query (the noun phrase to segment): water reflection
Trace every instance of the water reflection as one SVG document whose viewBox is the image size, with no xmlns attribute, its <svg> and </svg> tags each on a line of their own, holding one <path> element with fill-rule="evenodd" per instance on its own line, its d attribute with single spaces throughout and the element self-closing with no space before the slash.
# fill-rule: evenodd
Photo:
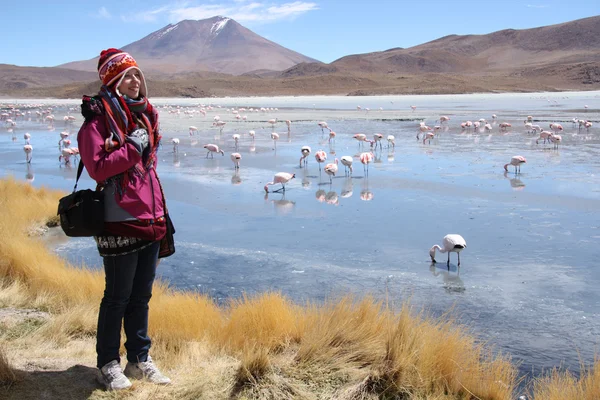
<svg viewBox="0 0 600 400">
<path fill-rule="evenodd" d="M 329 191 L 325 196 L 325 200 L 327 204 L 335 205 L 335 206 L 339 205 L 339 200 L 337 192 L 333 191 Z"/>
<path fill-rule="evenodd" d="M 390 148 L 392 149 L 388 150 L 387 158 L 390 163 L 394 161 L 395 159 L 395 155 L 394 157 L 395 151 L 394 153 L 394 148 Z"/>
<path fill-rule="evenodd" d="M 177 168 L 180 167 L 180 162 L 179 153 L 177 152 L 178 153 L 174 153 L 173 158 L 173 166 Z"/>
<path fill-rule="evenodd" d="M 35 178 L 34 175 L 34 171 L 30 163 L 26 163 L 27 167 L 25 178 L 27 182 L 33 182 Z"/>
<path fill-rule="evenodd" d="M 285 192 L 282 192 L 280 198 L 276 199 L 270 199 L 277 213 L 282 214 L 287 214 L 291 212 L 295 206 L 295 202 L 285 198 Z M 269 199 L 269 193 L 266 193 L 263 200 L 268 201 Z M 278 194 L 273 195 L 271 192 L 272 197 L 278 198 Z"/>
<path fill-rule="evenodd" d="M 231 179 L 231 184 L 236 185 L 241 184 L 242 180 L 239 174 L 239 170 L 236 170 L 232 176 Z"/>
<path fill-rule="evenodd" d="M 444 267 L 436 267 L 437 263 L 431 263 L 430 268 L 431 273 L 436 277 L 441 275 L 443 280 L 443 286 L 446 291 L 450 293 L 461 293 L 465 291 L 465 287 L 464 283 L 460 277 L 460 269 L 455 266 L 451 269 L 456 269 L 456 271 L 454 272 Z"/>
<path fill-rule="evenodd" d="M 326 197 L 326 191 L 322 189 L 319 189 L 315 194 L 315 198 L 320 202 L 324 202 Z"/>
<path fill-rule="evenodd" d="M 347 177 L 344 182 L 343 187 L 341 193 L 341 197 L 344 198 L 348 198 L 352 196 L 353 192 L 353 184 L 352 179 L 351 177 Z"/>
<path fill-rule="evenodd" d="M 362 187 L 362 191 L 361 189 L 360 196 L 361 200 L 366 201 L 370 201 L 374 198 L 374 194 L 369 190 L 369 182 L 367 177 L 363 182 Z"/>
<path fill-rule="evenodd" d="M 304 168 L 303 171 L 302 182 L 301 180 L 302 187 L 306 187 L 305 188 L 309 187 L 311 183 L 307 174 L 307 168 Z"/>
<path fill-rule="evenodd" d="M 526 185 L 518 178 L 509 176 L 509 172 L 507 170 L 504 174 L 504 177 L 509 179 L 510 180 L 510 184 L 514 191 L 515 190 L 522 190 L 524 189 Z"/>
</svg>

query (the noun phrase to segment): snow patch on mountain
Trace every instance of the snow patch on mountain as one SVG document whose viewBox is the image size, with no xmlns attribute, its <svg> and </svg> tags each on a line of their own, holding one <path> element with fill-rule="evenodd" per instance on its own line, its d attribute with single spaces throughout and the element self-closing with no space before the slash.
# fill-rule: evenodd
<svg viewBox="0 0 600 400">
<path fill-rule="evenodd" d="M 164 30 L 162 32 L 158 32 L 155 38 L 155 39 L 159 39 L 170 32 L 178 28 L 179 24 L 175 24 L 177 25 L 169 26 Z"/>
<path fill-rule="evenodd" d="M 213 24 L 210 31 L 212 35 L 216 36 L 225 26 L 230 19 L 231 18 L 222 18 L 224 19 L 218 21 Z"/>
</svg>

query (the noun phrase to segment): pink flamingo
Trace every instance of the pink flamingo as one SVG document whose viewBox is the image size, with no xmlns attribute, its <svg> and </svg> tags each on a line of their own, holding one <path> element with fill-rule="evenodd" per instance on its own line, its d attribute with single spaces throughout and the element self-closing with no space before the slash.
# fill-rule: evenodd
<svg viewBox="0 0 600 400">
<path fill-rule="evenodd" d="M 374 143 L 375 150 L 379 144 L 380 149 L 382 148 L 381 139 L 382 141 L 383 135 L 379 133 L 375 133 L 374 136 L 373 142 L 371 143 L 372 147 Z"/>
<path fill-rule="evenodd" d="M 24 144 L 23 150 L 25 153 L 26 157 L 26 161 L 27 163 L 31 163 L 32 157 L 32 152 L 33 148 L 32 145 L 28 144 L 26 144 L 25 146 Z"/>
<path fill-rule="evenodd" d="M 192 136 L 193 136 L 196 131 L 198 131 L 198 128 L 195 126 L 189 126 L 189 135 Z"/>
<path fill-rule="evenodd" d="M 563 130 L 563 128 L 561 124 L 556 123 L 552 123 L 548 126 L 556 133 L 558 133 L 558 132 Z"/>
<path fill-rule="evenodd" d="M 539 138 L 536 140 L 536 144 L 539 144 L 539 140 L 542 139 L 544 140 L 544 144 L 545 143 L 551 139 L 549 139 L 553 134 L 553 133 L 549 131 L 541 131 L 540 134 Z"/>
<path fill-rule="evenodd" d="M 291 122 L 290 120 L 286 120 L 285 122 L 287 126 L 288 130 L 288 134 L 291 130 Z"/>
<path fill-rule="evenodd" d="M 274 119 L 269 119 L 267 122 L 272 125 L 271 126 L 273 130 L 275 129 L 275 125 L 277 122 L 277 118 Z"/>
<path fill-rule="evenodd" d="M 506 131 L 508 127 L 509 128 L 513 126 L 509 123 L 505 122 L 501 123 L 499 125 L 501 131 Z"/>
<path fill-rule="evenodd" d="M 427 132 L 424 136 L 423 140 L 423 144 L 425 144 L 426 139 L 430 145 L 431 139 L 433 139 L 435 137 L 435 133 L 431 132 Z"/>
<path fill-rule="evenodd" d="M 352 175 L 353 170 L 352 167 L 353 161 L 353 157 L 351 156 L 342 156 L 340 160 L 343 165 L 344 165 L 345 169 L 345 175 Z"/>
<path fill-rule="evenodd" d="M 336 134 L 333 130 L 329 129 L 329 142 L 331 145 L 332 140 L 335 141 Z"/>
<path fill-rule="evenodd" d="M 311 153 L 311 149 L 310 146 L 303 146 L 301 149 L 301 153 L 302 155 L 299 161 L 300 165 L 301 168 L 304 163 L 305 168 L 307 165 L 307 158 L 310 154 Z"/>
<path fill-rule="evenodd" d="M 272 192 L 277 192 L 281 191 L 285 192 L 285 184 L 295 177 L 295 174 L 284 172 L 279 172 L 274 175 L 273 181 L 267 183 L 264 187 L 265 192 L 269 194 L 268 187 L 268 186 L 280 183 L 283 186 L 279 189 Z"/>
<path fill-rule="evenodd" d="M 173 138 L 172 140 L 173 148 L 173 152 L 176 153 L 178 152 L 178 147 L 180 142 L 178 138 Z"/>
<path fill-rule="evenodd" d="M 214 158 L 213 154 L 216 153 L 221 153 L 224 157 L 224 151 L 220 149 L 219 149 L 218 145 L 214 144 L 207 144 L 203 146 L 203 147 L 208 150 L 206 158 L 208 158 L 209 153 L 211 156 L 211 158 Z"/>
<path fill-rule="evenodd" d="M 326 161 L 327 157 L 326 151 L 320 150 L 315 153 L 315 158 L 318 163 L 319 167 L 319 171 L 321 171 L 321 167 L 320 165 Z"/>
<path fill-rule="evenodd" d="M 432 129 L 432 128 L 428 126 L 423 123 L 421 123 L 421 125 L 419 127 L 419 131 L 417 134 L 416 138 L 419 139 L 419 134 L 421 133 L 425 133 L 433 130 Z"/>
<path fill-rule="evenodd" d="M 230 157 L 234 164 L 234 169 L 239 169 L 240 167 L 240 161 L 242 158 L 240 153 L 232 153 L 230 156 Z"/>
<path fill-rule="evenodd" d="M 270 135 L 270 136 L 274 143 L 274 148 L 276 151 L 276 144 L 279 139 L 279 134 L 272 132 Z"/>
<path fill-rule="evenodd" d="M 330 185 L 332 182 L 332 177 L 337 173 L 338 169 L 338 160 L 336 157 L 334 163 L 330 163 L 325 166 L 324 168 L 325 172 L 329 175 L 330 179 Z"/>
<path fill-rule="evenodd" d="M 322 133 L 324 133 L 324 129 L 327 128 L 328 128 L 328 126 L 327 122 L 323 121 L 320 122 L 319 121 L 317 125 L 321 127 L 322 131 Z"/>
<path fill-rule="evenodd" d="M 416 111 L 417 106 L 411 105 L 410 107 L 414 113 L 415 109 Z"/>
<path fill-rule="evenodd" d="M 30 144 L 30 140 L 31 136 L 29 133 L 24 133 L 24 136 L 25 144 Z"/>
<path fill-rule="evenodd" d="M 226 122 L 224 121 L 218 120 L 212 123 L 214 124 L 211 125 L 218 127 L 219 129 L 219 133 L 222 133 L 223 129 L 226 124 Z"/>
<path fill-rule="evenodd" d="M 369 152 L 364 152 L 360 154 L 360 160 L 363 165 L 365 176 L 368 176 L 368 166 L 373 160 L 373 154 Z"/>
<path fill-rule="evenodd" d="M 75 156 L 73 149 L 69 148 L 64 148 L 63 150 L 62 148 L 61 154 L 59 157 L 59 162 L 61 162 L 64 158 L 65 164 L 70 164 L 70 160 L 71 156 Z"/>
<path fill-rule="evenodd" d="M 450 120 L 450 118 L 446 116 L 441 116 L 439 120 L 441 122 L 439 123 L 443 123 L 446 122 Z"/>
<path fill-rule="evenodd" d="M 361 133 L 360 133 L 353 135 L 353 138 L 357 140 L 359 143 L 359 148 L 363 146 L 361 145 L 366 141 L 367 141 L 366 135 Z"/>
<path fill-rule="evenodd" d="M 388 145 L 388 149 L 390 145 L 391 144 L 394 149 L 395 147 L 395 139 L 394 135 L 388 135 L 387 137 Z"/>
<path fill-rule="evenodd" d="M 549 137 L 549 140 L 554 144 L 554 148 L 557 149 L 562 140 L 562 137 L 563 136 L 554 134 Z"/>
<path fill-rule="evenodd" d="M 510 163 L 505 164 L 504 167 L 505 171 L 508 171 L 508 165 L 511 165 L 515 167 L 515 174 L 520 172 L 520 165 L 527 162 L 524 156 L 513 156 L 511 159 Z"/>
<path fill-rule="evenodd" d="M 460 266 L 460 252 L 467 247 L 465 239 L 461 235 L 457 234 L 449 234 L 443 237 L 443 247 L 436 244 L 430 249 L 429 254 L 433 263 L 436 263 L 435 256 L 436 249 L 443 253 L 448 253 L 448 259 L 447 264 L 448 270 L 450 263 L 450 253 L 453 252 L 457 253 L 458 257 L 458 266 Z"/>
</svg>

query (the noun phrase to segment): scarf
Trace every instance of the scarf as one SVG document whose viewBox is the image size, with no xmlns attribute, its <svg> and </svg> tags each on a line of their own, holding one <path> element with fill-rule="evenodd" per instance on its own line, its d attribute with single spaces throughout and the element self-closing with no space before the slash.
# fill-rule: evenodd
<svg viewBox="0 0 600 400">
<path fill-rule="evenodd" d="M 102 103 L 104 110 L 105 121 L 110 135 L 110 139 L 113 145 L 105 148 L 107 152 L 113 151 L 124 145 L 126 136 L 140 127 L 134 116 L 143 124 L 148 133 L 148 148 L 143 152 L 142 161 L 123 173 L 116 176 L 110 179 L 118 183 L 116 186 L 122 194 L 128 185 L 132 173 L 143 177 L 154 165 L 156 160 L 156 153 L 161 137 L 158 132 L 158 113 L 146 98 L 133 99 L 123 96 L 119 96 L 105 85 L 100 88 L 99 97 Z"/>
</svg>

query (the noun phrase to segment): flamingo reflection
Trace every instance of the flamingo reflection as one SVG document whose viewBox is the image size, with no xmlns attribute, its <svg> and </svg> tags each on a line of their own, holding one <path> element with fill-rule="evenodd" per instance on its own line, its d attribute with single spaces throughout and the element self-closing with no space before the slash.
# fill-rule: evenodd
<svg viewBox="0 0 600 400">
<path fill-rule="evenodd" d="M 435 263 L 431 263 L 430 268 L 431 273 L 436 277 L 441 275 L 443 280 L 443 286 L 445 290 L 451 293 L 461 293 L 465 291 L 465 287 L 464 283 L 460 277 L 460 271 L 457 267 L 456 273 L 453 273 L 445 268 L 437 268 Z"/>
<path fill-rule="evenodd" d="M 295 202 L 285 198 L 285 192 L 283 192 L 280 199 L 275 200 L 275 199 L 271 200 L 274 207 L 277 212 L 283 214 L 287 214 L 293 210 L 295 206 Z M 265 193 L 264 200 L 267 201 L 269 200 L 269 193 Z"/>
<path fill-rule="evenodd" d="M 507 170 L 504 174 L 504 177 L 509 179 L 510 180 L 510 184 L 513 189 L 517 191 L 522 190 L 524 189 L 526 185 L 518 178 L 516 177 L 509 177 L 509 173 Z"/>
</svg>

